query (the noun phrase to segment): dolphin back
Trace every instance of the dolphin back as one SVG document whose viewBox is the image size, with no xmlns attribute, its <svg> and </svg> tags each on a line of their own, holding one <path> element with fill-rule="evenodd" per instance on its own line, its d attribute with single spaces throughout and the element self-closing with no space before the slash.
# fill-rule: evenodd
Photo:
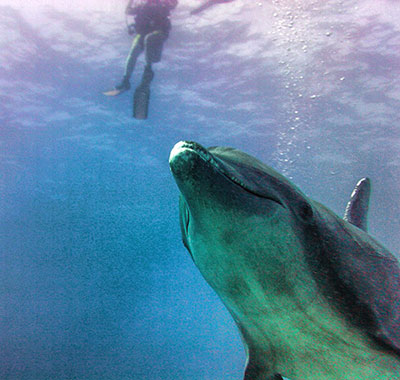
<svg viewBox="0 0 400 380">
<path fill-rule="evenodd" d="M 321 268 L 320 277 L 317 281 L 322 288 L 329 286 L 331 295 L 333 289 L 337 299 L 339 309 L 347 315 L 348 320 L 362 329 L 376 341 L 380 344 L 390 348 L 400 357 L 400 268 L 399 261 L 389 251 L 376 241 L 367 233 L 335 215 L 321 204 L 317 204 L 319 222 L 317 223 L 319 231 L 318 236 L 322 237 L 319 243 L 320 249 L 314 262 Z"/>
</svg>

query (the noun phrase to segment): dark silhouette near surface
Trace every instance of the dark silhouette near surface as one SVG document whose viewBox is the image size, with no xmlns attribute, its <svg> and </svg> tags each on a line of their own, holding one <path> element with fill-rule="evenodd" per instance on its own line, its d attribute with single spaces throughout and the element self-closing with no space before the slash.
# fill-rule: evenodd
<svg viewBox="0 0 400 380">
<path fill-rule="evenodd" d="M 197 14 L 205 10 L 214 5 L 222 3 L 228 3 L 233 1 L 235 0 L 209 0 L 205 2 L 205 3 L 191 11 L 190 14 L 193 15 Z"/>
</svg>

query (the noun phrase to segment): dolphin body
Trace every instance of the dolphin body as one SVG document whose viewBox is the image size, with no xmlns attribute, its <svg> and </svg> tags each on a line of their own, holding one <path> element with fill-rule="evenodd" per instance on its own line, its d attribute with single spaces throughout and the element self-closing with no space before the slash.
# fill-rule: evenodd
<svg viewBox="0 0 400 380">
<path fill-rule="evenodd" d="M 179 142 L 173 149 L 170 156 L 170 166 L 180 191 L 180 217 L 183 241 L 204 278 L 217 293 L 230 312 L 240 331 L 247 355 L 244 380 L 267 380 L 287 378 L 294 380 L 367 380 L 400 379 L 400 267 L 395 257 L 365 231 L 369 191 L 369 180 L 362 180 L 356 188 L 347 209 L 345 219 L 340 218 L 321 204 L 310 199 L 284 177 L 256 159 L 240 151 L 231 148 L 215 147 L 207 149 L 193 142 Z"/>
</svg>

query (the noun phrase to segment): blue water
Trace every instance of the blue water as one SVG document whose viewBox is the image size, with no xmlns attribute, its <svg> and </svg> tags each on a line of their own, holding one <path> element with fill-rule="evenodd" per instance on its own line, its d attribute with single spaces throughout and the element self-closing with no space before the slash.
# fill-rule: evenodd
<svg viewBox="0 0 400 380">
<path fill-rule="evenodd" d="M 119 81 L 131 39 L 126 33 L 123 12 L 126 1 L 29 1 L 0 0 L 0 255 L 0 292 L 1 322 L 0 378 L 12 380 L 170 380 L 241 380 L 245 356 L 235 325 L 214 292 L 207 286 L 181 243 L 177 209 L 178 191 L 168 169 L 169 151 L 178 140 L 189 139 L 205 145 L 224 145 L 238 147 L 283 172 L 307 194 L 341 214 L 354 185 L 361 176 L 371 176 L 373 187 L 370 217 L 370 232 L 394 253 L 400 252 L 399 226 L 400 164 L 399 108 L 400 104 L 400 8 L 395 1 L 300 0 L 240 1 L 214 7 L 201 15 L 190 17 L 188 13 L 198 1 L 182 0 L 172 17 L 173 28 L 160 63 L 156 65 L 148 121 L 132 119 L 132 93 L 109 99 L 100 94 Z M 140 78 L 143 61 L 139 61 L 133 83 Z"/>
</svg>

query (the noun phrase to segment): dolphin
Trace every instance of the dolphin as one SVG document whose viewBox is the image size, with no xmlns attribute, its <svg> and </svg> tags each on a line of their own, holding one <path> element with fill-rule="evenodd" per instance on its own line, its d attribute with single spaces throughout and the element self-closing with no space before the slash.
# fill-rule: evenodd
<svg viewBox="0 0 400 380">
<path fill-rule="evenodd" d="M 370 187 L 368 178 L 361 180 L 352 195 L 344 220 L 321 204 L 310 199 L 281 174 L 249 155 L 233 148 L 219 147 L 205 148 L 194 142 L 184 141 L 176 144 L 170 155 L 170 168 L 180 191 L 180 219 L 183 241 L 197 267 L 228 309 L 239 329 L 247 356 L 243 380 L 267 380 L 288 378 L 292 380 L 377 380 L 400 379 L 400 267 L 397 259 L 366 232 L 368 202 Z"/>
</svg>

